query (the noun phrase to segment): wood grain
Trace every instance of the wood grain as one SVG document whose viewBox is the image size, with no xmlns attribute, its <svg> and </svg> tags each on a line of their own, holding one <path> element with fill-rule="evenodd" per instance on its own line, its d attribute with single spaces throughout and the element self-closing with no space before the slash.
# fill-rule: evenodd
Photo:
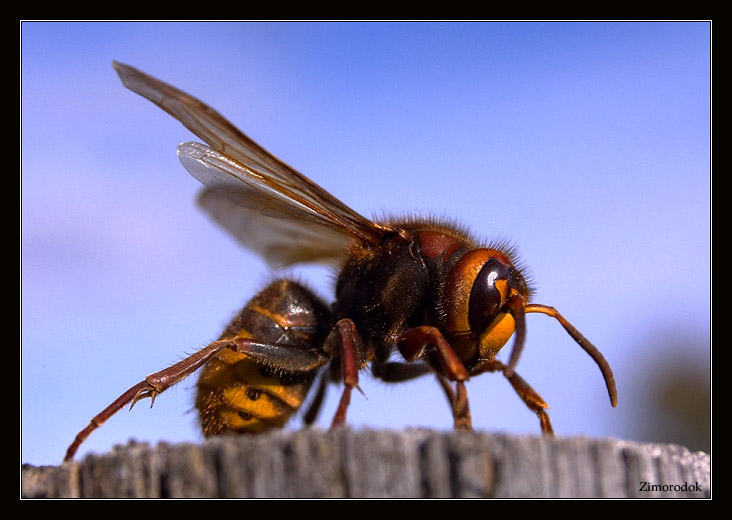
<svg viewBox="0 0 732 520">
<path fill-rule="evenodd" d="M 260 435 L 212 438 L 201 444 L 159 444 L 152 446 L 131 442 L 102 455 L 90 454 L 83 459 L 58 466 L 38 467 L 26 464 L 22 468 L 21 496 L 25 498 L 143 498 L 523 498 L 528 497 L 601 498 L 711 498 L 710 456 L 703 452 L 694 453 L 678 445 L 639 443 L 612 439 L 527 437 L 469 432 L 439 432 L 427 430 L 388 431 L 339 429 L 334 431 L 308 430 Z"/>
</svg>

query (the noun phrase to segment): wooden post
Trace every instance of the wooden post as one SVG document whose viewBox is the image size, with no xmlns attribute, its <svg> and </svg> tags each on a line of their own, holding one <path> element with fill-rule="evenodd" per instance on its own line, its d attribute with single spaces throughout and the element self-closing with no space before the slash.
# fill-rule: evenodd
<svg viewBox="0 0 732 520">
<path fill-rule="evenodd" d="M 21 493 L 24 498 L 59 497 L 100 498 L 106 497 L 287 498 L 521 498 L 525 497 L 710 498 L 710 456 L 702 452 L 693 453 L 677 445 L 647 444 L 612 439 L 527 437 L 469 432 L 439 432 L 424 430 L 389 431 L 340 429 L 333 431 L 307 430 L 259 435 L 212 438 L 201 444 L 160 444 L 152 446 L 132 442 L 103 455 L 88 455 L 82 460 L 55 466 L 38 467 L 23 464 Z"/>
</svg>

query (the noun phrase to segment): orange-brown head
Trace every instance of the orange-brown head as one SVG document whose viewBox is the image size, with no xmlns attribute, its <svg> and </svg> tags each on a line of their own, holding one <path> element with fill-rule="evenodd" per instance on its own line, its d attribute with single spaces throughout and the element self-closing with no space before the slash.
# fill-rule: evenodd
<svg viewBox="0 0 732 520">
<path fill-rule="evenodd" d="M 518 340 L 523 341 L 524 331 L 523 307 L 528 303 L 531 292 L 525 278 L 505 251 L 489 247 L 469 251 L 454 265 L 446 279 L 443 291 L 444 303 L 444 329 L 463 363 L 468 363 L 476 358 L 492 360 L 516 331 Z"/>
</svg>

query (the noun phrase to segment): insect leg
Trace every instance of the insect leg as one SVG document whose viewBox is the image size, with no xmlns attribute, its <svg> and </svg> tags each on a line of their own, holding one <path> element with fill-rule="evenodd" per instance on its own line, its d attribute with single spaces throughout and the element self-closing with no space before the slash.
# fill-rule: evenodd
<svg viewBox="0 0 732 520">
<path fill-rule="evenodd" d="M 303 417 L 304 423 L 309 426 L 314 423 L 324 400 L 326 389 L 329 383 L 333 382 L 335 378 L 332 373 L 332 369 L 337 365 L 330 365 L 327 370 L 323 371 L 320 375 L 317 390 Z"/>
<path fill-rule="evenodd" d="M 150 375 L 126 391 L 100 413 L 93 417 L 89 424 L 77 434 L 74 440 L 67 450 L 64 461 L 71 460 L 80 446 L 87 437 L 118 411 L 129 403 L 133 406 L 140 400 L 149 397 L 151 398 L 151 407 L 156 395 L 178 382 L 199 368 L 218 352 L 227 346 L 228 342 L 219 341 L 210 344 L 187 358 L 159 372 Z"/>
<path fill-rule="evenodd" d="M 554 436 L 553 428 L 549 416 L 545 410 L 549 407 L 542 397 L 521 377 L 514 371 L 510 370 L 509 366 L 497 360 L 483 360 L 470 370 L 470 375 L 474 376 L 484 372 L 495 372 L 500 371 L 505 375 L 515 390 L 527 406 L 536 413 L 540 420 L 541 429 L 543 434 L 547 436 Z"/>
<path fill-rule="evenodd" d="M 452 403 L 454 420 L 454 428 L 459 429 L 472 429 L 472 422 L 470 414 L 467 392 L 465 384 L 469 377 L 467 370 L 443 335 L 437 328 L 430 326 L 420 326 L 407 330 L 397 341 L 397 347 L 406 361 L 414 361 L 422 357 L 429 352 L 434 352 L 440 364 L 442 374 L 450 381 L 456 381 L 456 391 L 454 399 L 450 399 Z"/>
<path fill-rule="evenodd" d="M 392 383 L 407 381 L 424 375 L 433 372 L 432 368 L 425 363 L 388 362 L 381 364 L 374 364 L 372 371 L 373 375 L 385 382 Z M 304 422 L 308 425 L 312 424 L 316 418 L 323 401 L 325 392 L 328 384 L 339 380 L 339 368 L 337 364 L 332 364 L 328 370 L 322 373 L 320 379 L 317 390 L 307 411 L 304 415 Z M 347 331 L 348 335 L 352 333 Z"/>
<path fill-rule="evenodd" d="M 458 402 L 458 395 L 452 387 L 446 377 L 440 374 L 434 374 L 437 376 L 437 380 L 444 391 L 451 409 L 452 409 L 452 414 L 456 425 L 461 420 L 460 416 L 463 404 Z M 467 393 L 464 398 L 467 404 Z M 459 398 L 463 400 L 463 397 Z"/>
<path fill-rule="evenodd" d="M 183 380 L 197 370 L 223 349 L 228 349 L 245 354 L 265 364 L 270 364 L 284 370 L 305 371 L 321 366 L 329 359 L 320 353 L 286 345 L 261 343 L 245 338 L 232 338 L 213 342 L 190 356 L 173 365 L 158 372 L 149 375 L 142 381 L 127 390 L 101 412 L 92 418 L 89 424 L 77 434 L 74 440 L 67 450 L 64 460 L 71 460 L 85 439 L 118 411 L 129 403 L 131 409 L 140 399 L 151 398 L 151 407 L 157 395 Z"/>
<path fill-rule="evenodd" d="M 350 403 L 352 389 L 356 388 L 361 391 L 358 385 L 358 372 L 361 364 L 360 360 L 363 350 L 360 336 L 354 322 L 346 317 L 336 322 L 325 342 L 325 351 L 331 355 L 340 359 L 341 371 L 344 384 L 344 388 L 338 408 L 331 424 L 331 429 L 345 423 L 347 409 Z"/>
</svg>

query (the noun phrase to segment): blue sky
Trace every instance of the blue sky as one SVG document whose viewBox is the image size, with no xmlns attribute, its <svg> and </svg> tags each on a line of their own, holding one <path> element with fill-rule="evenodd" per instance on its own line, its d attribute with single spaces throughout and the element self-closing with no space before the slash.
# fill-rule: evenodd
<svg viewBox="0 0 732 520">
<path fill-rule="evenodd" d="M 529 314 L 527 343 L 517 371 L 547 400 L 557 435 L 610 436 L 636 440 L 675 440 L 674 419 L 660 419 L 669 438 L 649 432 L 650 416 L 659 411 L 663 384 L 691 396 L 694 386 L 710 384 L 710 25 L 694 23 L 23 23 L 21 27 L 21 460 L 34 464 L 58 464 L 78 429 L 129 386 L 216 338 L 236 309 L 277 274 L 218 229 L 193 203 L 199 185 L 177 162 L 175 147 L 194 137 L 166 113 L 122 87 L 111 66 L 112 59 L 131 64 L 210 103 L 258 142 L 363 214 L 432 214 L 457 219 L 481 237 L 506 237 L 516 244 L 538 287 L 536 302 L 555 306 L 603 351 L 616 373 L 620 405 L 611 409 L 599 370 L 553 319 Z M 364 395 L 354 394 L 348 420 L 355 427 L 450 429 L 451 418 L 439 386 L 431 378 L 392 387 L 362 376 Z M 146 403 L 120 413 L 91 436 L 80 452 L 102 452 L 130 438 L 148 441 L 199 441 L 192 401 L 194 377 L 159 397 L 151 411 Z M 538 435 L 538 422 L 499 375 L 486 374 L 468 383 L 475 428 Z M 331 273 L 320 269 L 297 269 L 295 273 L 329 298 Z M 319 424 L 328 425 L 340 393 L 332 388 Z M 692 380 L 671 378 L 676 366 L 698 370 Z"/>
</svg>

